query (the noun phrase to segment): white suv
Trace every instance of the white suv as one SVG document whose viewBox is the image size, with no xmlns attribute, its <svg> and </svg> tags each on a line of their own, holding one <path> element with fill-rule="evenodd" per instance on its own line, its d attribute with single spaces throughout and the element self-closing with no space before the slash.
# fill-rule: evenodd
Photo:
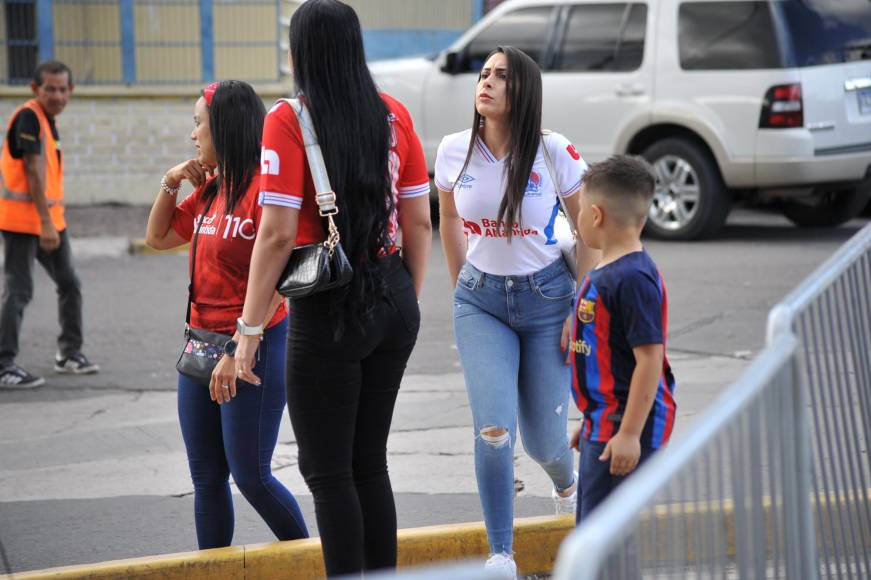
<svg viewBox="0 0 871 580">
<path fill-rule="evenodd" d="M 408 106 L 424 145 L 431 168 L 441 137 L 471 125 L 474 85 L 484 57 L 498 45 L 514 45 L 531 55 L 541 66 L 544 84 L 544 126 L 568 135 L 589 162 L 620 152 L 644 155 L 655 167 L 659 180 L 647 231 L 664 238 L 689 239 L 712 235 L 723 225 L 734 198 L 777 199 L 785 215 L 797 224 L 807 226 L 837 225 L 857 215 L 871 194 L 871 1 L 867 0 L 511 0 L 500 5 L 443 52 L 435 57 L 375 62 L 370 66 L 380 87 Z"/>
</svg>

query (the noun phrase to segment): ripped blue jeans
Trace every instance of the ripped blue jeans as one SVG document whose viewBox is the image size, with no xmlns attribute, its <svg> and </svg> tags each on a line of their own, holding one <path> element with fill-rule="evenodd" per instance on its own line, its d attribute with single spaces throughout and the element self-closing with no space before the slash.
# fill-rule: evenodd
<svg viewBox="0 0 871 580">
<path fill-rule="evenodd" d="M 559 344 L 563 322 L 571 309 L 574 281 L 561 258 L 536 273 L 526 276 L 498 276 L 485 274 L 467 262 L 460 271 L 454 297 L 454 330 L 474 422 L 476 475 L 491 553 L 512 553 L 514 492 L 513 459 L 518 419 L 524 449 L 547 473 L 559 491 L 573 485 L 573 457 L 568 444 L 567 425 L 570 385 L 570 372 Z"/>
</svg>

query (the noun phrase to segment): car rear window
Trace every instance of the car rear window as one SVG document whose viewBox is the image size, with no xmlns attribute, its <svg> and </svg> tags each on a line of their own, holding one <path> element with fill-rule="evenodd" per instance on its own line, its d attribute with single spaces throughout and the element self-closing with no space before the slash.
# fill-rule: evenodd
<svg viewBox="0 0 871 580">
<path fill-rule="evenodd" d="M 867 0 L 730 0 L 718 2 L 685 2 L 679 8 L 679 50 L 681 67 L 686 70 L 723 70 L 804 67 L 871 59 L 871 2 Z"/>
<path fill-rule="evenodd" d="M 724 1 L 720 2 L 690 2 L 680 5 L 678 23 L 679 54 L 681 67 L 686 70 L 723 70 L 780 68 L 785 65 L 778 42 L 770 4 L 764 1 Z"/>
<path fill-rule="evenodd" d="M 871 3 L 867 0 L 790 0 L 776 3 L 776 7 L 781 13 L 790 37 L 790 65 L 804 67 L 871 59 Z"/>
</svg>

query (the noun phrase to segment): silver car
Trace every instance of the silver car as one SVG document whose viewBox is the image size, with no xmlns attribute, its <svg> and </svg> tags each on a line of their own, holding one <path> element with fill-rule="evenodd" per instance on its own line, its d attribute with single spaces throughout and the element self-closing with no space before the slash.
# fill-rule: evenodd
<svg viewBox="0 0 871 580">
<path fill-rule="evenodd" d="M 871 2 L 864 0 L 663 0 L 620 2 L 601 0 L 511 0 L 501 4 L 442 53 L 432 57 L 375 62 L 370 65 L 381 89 L 400 99 L 409 108 L 431 165 L 441 137 L 471 125 L 474 87 L 482 61 L 498 45 L 514 45 L 531 55 L 541 66 L 544 84 L 544 126 L 568 135 L 589 162 L 617 153 L 643 154 L 655 167 L 659 183 L 648 221 L 648 233 L 664 238 L 692 239 L 713 235 L 724 223 L 734 199 L 776 200 L 787 218 L 801 226 L 830 226 L 845 222 L 860 212 L 871 194 Z"/>
</svg>

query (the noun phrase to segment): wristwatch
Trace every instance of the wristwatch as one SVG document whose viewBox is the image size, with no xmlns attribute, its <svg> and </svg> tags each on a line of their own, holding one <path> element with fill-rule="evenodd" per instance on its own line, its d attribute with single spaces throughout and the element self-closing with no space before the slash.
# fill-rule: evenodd
<svg viewBox="0 0 871 580">
<path fill-rule="evenodd" d="M 264 329 L 263 325 L 251 326 L 247 325 L 240 316 L 237 320 L 237 330 L 241 336 L 257 336 L 263 334 Z"/>
<path fill-rule="evenodd" d="M 237 342 L 231 338 L 224 345 L 224 352 L 226 356 L 230 357 L 234 357 L 237 347 Z"/>
</svg>

